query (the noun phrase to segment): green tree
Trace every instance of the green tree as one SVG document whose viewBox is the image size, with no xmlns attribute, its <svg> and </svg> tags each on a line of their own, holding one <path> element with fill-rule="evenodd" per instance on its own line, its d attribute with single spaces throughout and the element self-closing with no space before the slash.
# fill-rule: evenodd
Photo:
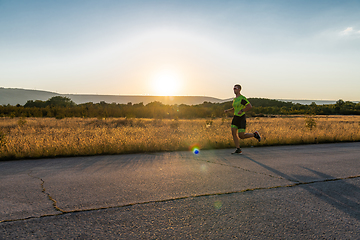
<svg viewBox="0 0 360 240">
<path fill-rule="evenodd" d="M 47 105 L 47 106 L 66 107 L 75 106 L 75 104 L 70 98 L 59 96 L 55 96 L 46 101 Z"/>
<path fill-rule="evenodd" d="M 338 99 L 340 100 L 336 101 L 335 108 L 336 112 L 340 113 L 340 112 L 342 108 L 345 103 L 342 99 Z"/>
</svg>

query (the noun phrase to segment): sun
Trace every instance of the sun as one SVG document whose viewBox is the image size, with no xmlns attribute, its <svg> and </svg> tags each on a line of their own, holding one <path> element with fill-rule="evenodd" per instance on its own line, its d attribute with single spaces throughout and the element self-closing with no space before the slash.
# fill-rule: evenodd
<svg viewBox="0 0 360 240">
<path fill-rule="evenodd" d="M 162 70 L 155 74 L 153 78 L 153 87 L 156 94 L 156 95 L 161 96 L 172 96 L 177 94 L 180 86 L 180 78 L 178 74 L 174 71 L 170 70 Z"/>
</svg>

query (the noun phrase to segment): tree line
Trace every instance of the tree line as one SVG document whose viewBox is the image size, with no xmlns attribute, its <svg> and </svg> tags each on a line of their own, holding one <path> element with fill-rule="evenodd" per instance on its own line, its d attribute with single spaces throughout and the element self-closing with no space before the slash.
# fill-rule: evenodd
<svg viewBox="0 0 360 240">
<path fill-rule="evenodd" d="M 108 103 L 105 102 L 95 103 L 90 102 L 81 104 L 75 104 L 70 98 L 59 96 L 55 96 L 46 101 L 36 100 L 29 100 L 23 105 L 19 104 L 15 106 L 9 105 L 0 106 L 0 117 L 54 117 L 59 119 L 67 117 L 84 117 L 91 118 L 95 117 L 99 118 L 118 117 L 134 118 L 181 119 L 206 118 L 217 118 L 229 116 L 224 114 L 224 110 L 232 107 L 232 101 L 221 103 L 217 103 L 205 102 L 201 104 L 193 105 L 178 104 L 172 105 L 167 105 L 160 102 L 152 102 L 145 105 L 142 103 L 133 104 L 130 102 L 126 104 Z M 360 103 L 355 103 L 347 101 L 339 100 L 334 104 L 326 105 L 318 105 L 314 102 L 309 105 L 296 104 L 289 102 L 260 98 L 249 98 L 249 100 L 254 107 L 246 114 L 253 117 L 257 116 L 280 115 L 308 114 L 315 115 L 360 115 Z"/>
</svg>

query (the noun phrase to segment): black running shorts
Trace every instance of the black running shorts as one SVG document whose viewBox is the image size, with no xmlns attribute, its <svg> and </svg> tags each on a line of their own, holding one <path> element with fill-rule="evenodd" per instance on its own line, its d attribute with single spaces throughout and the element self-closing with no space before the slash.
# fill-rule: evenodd
<svg viewBox="0 0 360 240">
<path fill-rule="evenodd" d="M 235 128 L 238 129 L 238 132 L 245 132 L 246 126 L 246 118 L 245 114 L 240 117 L 236 115 L 234 115 L 231 125 L 231 128 Z"/>
</svg>

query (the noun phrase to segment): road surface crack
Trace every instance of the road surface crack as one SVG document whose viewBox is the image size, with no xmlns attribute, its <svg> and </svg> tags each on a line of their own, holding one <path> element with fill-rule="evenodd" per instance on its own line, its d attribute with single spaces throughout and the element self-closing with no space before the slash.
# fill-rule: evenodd
<svg viewBox="0 0 360 240">
<path fill-rule="evenodd" d="M 48 199 L 51 201 L 53 206 L 55 210 L 60 212 L 63 213 L 65 212 L 57 206 L 57 202 L 56 201 L 50 194 L 51 193 L 46 192 L 46 190 L 44 186 L 45 182 L 43 179 L 35 176 L 31 175 L 32 171 L 29 172 L 31 173 L 28 173 L 29 176 L 33 178 L 39 179 L 41 182 L 41 187 L 42 191 L 46 196 L 47 194 Z"/>
<path fill-rule="evenodd" d="M 0 220 L 0 223 L 7 222 L 14 222 L 27 220 L 32 219 L 40 219 L 40 218 L 56 216 L 67 214 L 85 212 L 102 210 L 129 207 L 139 205 L 144 205 L 154 203 L 160 203 L 181 200 L 185 199 L 205 197 L 226 195 L 240 193 L 250 192 L 255 191 L 276 189 L 285 188 L 289 188 L 299 186 L 312 184 L 319 183 L 331 182 L 345 180 L 360 178 L 360 175 L 338 178 L 331 178 L 327 179 L 317 180 L 306 182 L 299 182 L 291 184 L 266 187 L 260 187 L 235 191 L 223 192 L 213 193 L 197 194 L 186 196 L 177 197 L 165 199 L 147 201 L 131 203 L 115 206 L 102 207 L 89 209 L 82 209 L 67 211 L 62 210 L 56 206 L 56 202 L 49 194 L 45 192 L 45 188 L 43 187 L 44 181 L 40 178 L 32 176 L 29 173 L 29 176 L 40 179 L 43 183 L 42 184 L 44 191 L 49 197 L 49 198 L 53 203 L 54 207 L 61 213 L 53 214 L 43 215 L 39 217 L 29 217 L 21 219 L 4 220 Z"/>
</svg>

